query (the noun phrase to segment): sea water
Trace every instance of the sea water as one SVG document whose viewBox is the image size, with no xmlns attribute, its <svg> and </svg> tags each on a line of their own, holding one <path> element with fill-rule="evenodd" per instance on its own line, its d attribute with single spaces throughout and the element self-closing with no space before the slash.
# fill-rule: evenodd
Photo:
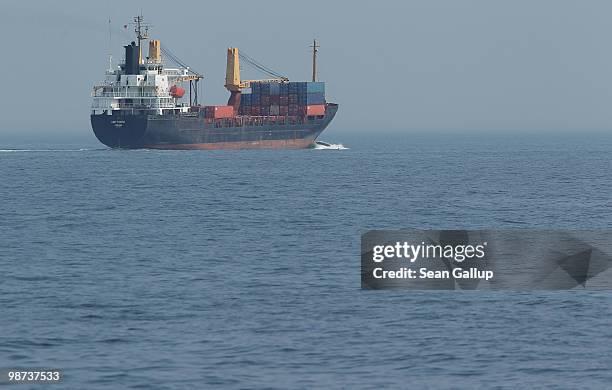
<svg viewBox="0 0 612 390">
<path fill-rule="evenodd" d="M 610 388 L 612 384 L 612 293 L 584 291 L 544 292 L 432 292 L 366 291 L 360 289 L 360 235 L 369 229 L 424 228 L 538 228 L 595 229 L 612 227 L 612 137 L 424 136 L 355 137 L 346 135 L 329 140 L 349 148 L 342 150 L 196 151 L 109 150 L 94 142 L 66 145 L 22 143 L 0 144 L 0 368 L 61 368 L 65 374 L 61 389 L 130 388 L 404 388 L 442 387 L 529 388 L 544 386 L 563 388 Z"/>
</svg>

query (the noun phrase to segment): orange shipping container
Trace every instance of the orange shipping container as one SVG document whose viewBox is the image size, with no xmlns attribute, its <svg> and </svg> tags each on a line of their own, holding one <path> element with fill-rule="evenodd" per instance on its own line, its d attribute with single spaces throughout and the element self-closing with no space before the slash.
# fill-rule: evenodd
<svg viewBox="0 0 612 390">
<path fill-rule="evenodd" d="M 306 108 L 306 115 L 312 116 L 325 115 L 325 105 L 308 105 Z"/>
<path fill-rule="evenodd" d="M 216 119 L 223 118 L 230 118 L 234 116 L 234 110 L 232 106 L 204 106 L 205 118 L 212 118 Z"/>
</svg>

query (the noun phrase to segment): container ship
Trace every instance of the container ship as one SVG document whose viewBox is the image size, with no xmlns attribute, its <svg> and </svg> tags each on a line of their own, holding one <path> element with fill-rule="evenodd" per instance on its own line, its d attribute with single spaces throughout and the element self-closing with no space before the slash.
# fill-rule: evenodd
<svg viewBox="0 0 612 390">
<path fill-rule="evenodd" d="M 263 148 L 309 148 L 332 121 L 339 105 L 325 101 L 325 83 L 317 80 L 317 59 L 318 43 L 314 41 L 312 47 L 312 82 L 294 82 L 259 63 L 236 48 L 228 48 L 225 87 L 230 92 L 227 105 L 207 106 L 198 104 L 198 83 L 203 79 L 202 75 L 192 70 L 161 44 L 159 40 L 149 38 L 149 27 L 140 15 L 134 18 L 136 40 L 125 46 L 125 59 L 113 70 L 111 57 L 104 82 L 93 87 L 91 121 L 92 128 L 99 141 L 112 148 L 139 149 L 240 149 Z M 241 80 L 240 59 L 271 77 L 260 80 Z M 143 57 L 142 46 L 148 40 L 148 56 Z M 170 60 L 179 66 L 173 68 L 165 66 Z"/>
</svg>

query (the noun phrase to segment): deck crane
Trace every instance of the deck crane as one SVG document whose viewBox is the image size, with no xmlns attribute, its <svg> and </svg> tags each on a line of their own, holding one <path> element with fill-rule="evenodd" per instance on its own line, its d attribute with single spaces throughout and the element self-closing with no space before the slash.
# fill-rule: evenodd
<svg viewBox="0 0 612 390">
<path fill-rule="evenodd" d="M 198 90 L 199 92 L 198 83 L 205 77 L 200 73 L 193 70 L 185 63 L 180 59 L 168 48 L 159 44 L 159 40 L 157 44 L 159 47 L 159 52 L 163 53 L 165 57 L 169 59 L 170 61 L 187 70 L 188 74 L 181 76 L 176 77 L 173 82 L 189 82 L 189 102 L 190 106 L 198 106 Z"/>
<path fill-rule="evenodd" d="M 251 83 L 260 82 L 271 82 L 284 83 L 289 81 L 288 78 L 270 69 L 259 63 L 244 53 L 239 53 L 239 48 L 227 48 L 227 56 L 226 79 L 225 86 L 230 92 L 230 97 L 228 101 L 228 105 L 233 106 L 235 111 L 237 111 L 240 105 L 240 99 L 242 90 L 251 87 Z M 271 76 L 273 78 L 256 80 L 241 80 L 240 69 L 240 59 L 242 59 L 250 65 L 262 72 Z"/>
</svg>

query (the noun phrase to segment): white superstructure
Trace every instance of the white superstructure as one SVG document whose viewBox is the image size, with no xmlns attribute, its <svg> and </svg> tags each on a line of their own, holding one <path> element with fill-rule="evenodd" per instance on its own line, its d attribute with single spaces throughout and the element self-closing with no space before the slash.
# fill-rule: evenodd
<svg viewBox="0 0 612 390">
<path fill-rule="evenodd" d="M 92 96 L 92 114 L 103 114 L 112 115 L 113 110 L 146 110 L 160 114 L 167 110 L 185 112 L 189 109 L 188 103 L 180 103 L 178 95 L 172 95 L 170 90 L 172 86 L 191 77 L 188 69 L 164 69 L 161 63 L 146 63 L 140 65 L 140 74 L 125 74 L 125 63 L 112 71 L 107 71 L 105 79 L 102 84 L 93 87 Z"/>
<path fill-rule="evenodd" d="M 93 115 L 134 114 L 155 114 L 162 115 L 189 111 L 190 104 L 197 105 L 197 97 L 198 83 L 203 77 L 185 66 L 177 69 L 165 68 L 163 63 L 161 54 L 162 48 L 159 40 L 149 39 L 149 56 L 143 59 L 141 46 L 143 41 L 149 38 L 148 33 L 148 25 L 144 24 L 142 16 L 136 16 L 134 20 L 135 30 L 137 41 L 125 46 L 125 59 L 116 69 L 112 70 L 112 60 L 102 84 L 94 86 L 92 92 L 93 101 L 91 110 Z M 183 82 L 189 82 L 189 103 L 179 102 L 186 90 L 177 85 Z M 172 53 L 168 51 L 168 56 L 176 62 L 183 65 Z"/>
</svg>

